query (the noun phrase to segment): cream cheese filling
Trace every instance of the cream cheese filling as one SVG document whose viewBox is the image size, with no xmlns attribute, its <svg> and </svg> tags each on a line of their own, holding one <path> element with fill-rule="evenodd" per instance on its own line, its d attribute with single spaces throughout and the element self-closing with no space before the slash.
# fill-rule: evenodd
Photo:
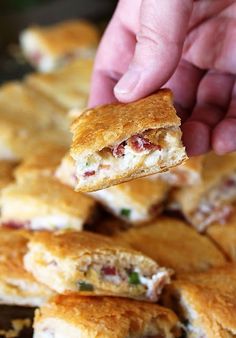
<svg viewBox="0 0 236 338">
<path fill-rule="evenodd" d="M 76 160 L 76 176 L 79 180 L 79 186 L 87 183 L 85 182 L 91 182 L 99 177 L 100 180 L 104 180 L 114 176 L 118 176 L 127 174 L 127 172 L 132 171 L 137 168 L 147 169 L 157 165 L 161 167 L 163 165 L 167 162 L 174 165 L 182 160 L 185 156 L 185 151 L 184 147 L 180 148 L 180 144 L 177 141 L 176 136 L 171 134 L 171 132 L 166 134 L 164 138 L 165 146 L 160 149 L 154 150 L 144 150 L 139 152 L 135 151 L 127 144 L 124 147 L 124 156 L 118 158 L 114 157 L 109 150 L 104 153 L 103 151 L 87 156 L 82 159 Z"/>
</svg>

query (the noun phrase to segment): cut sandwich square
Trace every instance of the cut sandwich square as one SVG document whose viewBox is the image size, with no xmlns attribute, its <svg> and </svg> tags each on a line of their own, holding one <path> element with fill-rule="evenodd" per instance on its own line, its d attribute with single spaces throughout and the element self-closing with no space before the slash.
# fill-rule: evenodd
<svg viewBox="0 0 236 338">
<path fill-rule="evenodd" d="M 81 294 L 125 297 L 154 302 L 158 300 L 164 286 L 170 282 L 170 276 L 172 271 L 160 266 L 150 258 L 137 251 L 131 249 L 127 246 L 123 246 L 116 241 L 104 236 L 87 232 L 78 232 L 56 233 L 42 232 L 40 233 L 35 233 L 28 246 L 28 252 L 25 256 L 24 260 L 26 269 L 33 274 L 35 278 L 59 293 L 67 293 L 76 292 Z"/>
<path fill-rule="evenodd" d="M 39 177 L 22 179 L 8 186 L 2 190 L 1 203 L 1 221 L 2 225 L 12 228 L 24 228 L 30 230 L 45 230 L 49 231 L 58 230 L 75 230 L 80 231 L 85 223 L 91 221 L 94 215 L 96 202 L 90 198 L 81 193 L 77 193 L 70 188 L 64 185 L 52 178 L 51 177 Z"/>
<path fill-rule="evenodd" d="M 42 305 L 46 301 L 55 293 L 44 285 L 36 281 L 31 274 L 24 269 L 23 258 L 27 251 L 27 243 L 31 233 L 23 230 L 15 230 L 0 228 L 0 304 L 23 306 L 29 306 L 33 307 Z"/>
<path fill-rule="evenodd" d="M 165 89 L 148 97 L 132 103 L 126 104 L 118 103 L 110 104 L 87 110 L 76 119 L 72 125 L 72 131 L 74 135 L 71 150 L 71 154 L 75 161 L 76 171 L 76 176 L 78 180 L 76 190 L 87 191 L 94 191 L 137 178 L 164 171 L 181 163 L 187 159 L 187 155 L 181 141 L 180 120 L 177 116 L 174 108 L 172 104 L 172 95 L 169 90 Z"/>
<path fill-rule="evenodd" d="M 57 338 L 61 337 L 76 338 L 170 338 L 181 337 L 181 326 L 177 317 L 172 311 L 159 305 L 125 299 L 104 297 L 81 297 L 74 294 L 72 295 L 60 295 L 53 298 L 44 306 L 40 309 L 36 311 L 34 326 L 35 331 L 34 338 Z"/>
</svg>

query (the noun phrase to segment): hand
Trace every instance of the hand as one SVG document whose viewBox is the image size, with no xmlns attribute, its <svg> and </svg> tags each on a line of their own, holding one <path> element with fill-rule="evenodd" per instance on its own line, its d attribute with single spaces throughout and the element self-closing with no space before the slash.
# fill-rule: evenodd
<svg viewBox="0 0 236 338">
<path fill-rule="evenodd" d="M 120 0 L 116 11 L 101 42 L 96 58 L 89 105 L 91 106 L 115 101 L 128 102 L 141 98 L 157 90 L 163 86 L 171 88 L 174 92 L 176 108 L 182 120 L 183 139 L 189 155 L 197 155 L 213 149 L 216 153 L 221 154 L 236 150 L 236 25 L 236 4 L 235 0 L 171 0 Z"/>
</svg>

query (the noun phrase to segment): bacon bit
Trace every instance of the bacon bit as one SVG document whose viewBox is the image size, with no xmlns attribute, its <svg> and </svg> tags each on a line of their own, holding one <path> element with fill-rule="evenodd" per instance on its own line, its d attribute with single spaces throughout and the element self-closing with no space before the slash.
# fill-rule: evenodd
<svg viewBox="0 0 236 338">
<path fill-rule="evenodd" d="M 229 188 L 236 186 L 236 182 L 233 178 L 230 178 L 225 182 L 225 186 Z"/>
<path fill-rule="evenodd" d="M 37 64 L 35 65 L 39 64 L 43 56 L 39 51 L 35 51 L 35 52 L 31 54 L 30 58 L 34 64 Z"/>
<path fill-rule="evenodd" d="M 159 204 L 155 204 L 151 206 L 149 210 L 149 211 L 152 217 L 153 216 L 157 216 L 162 210 L 163 206 Z"/>
<path fill-rule="evenodd" d="M 122 144 L 117 145 L 112 149 L 112 153 L 114 157 L 118 158 L 124 156 L 125 146 L 126 143 L 124 142 L 120 143 Z"/>
<path fill-rule="evenodd" d="M 23 222 L 11 221 L 7 221 L 9 222 L 5 222 L 1 225 L 4 227 L 15 229 L 17 229 L 26 228 L 29 224 L 29 222 Z"/>
<path fill-rule="evenodd" d="M 117 272 L 115 267 L 111 267 L 107 266 L 108 267 L 104 267 L 103 266 L 102 271 L 105 275 L 110 275 L 114 276 L 118 273 Z"/>
<path fill-rule="evenodd" d="M 95 175 L 95 171 L 94 170 L 92 171 L 88 171 L 83 174 L 83 177 L 89 177 Z"/>
<path fill-rule="evenodd" d="M 132 149 L 137 152 L 141 152 L 147 150 L 158 150 L 160 151 L 162 149 L 160 145 L 156 145 L 152 143 L 147 139 L 144 137 L 140 135 L 134 135 L 128 140 Z"/>
<path fill-rule="evenodd" d="M 105 165 L 106 164 L 100 164 L 99 167 L 101 169 L 110 169 L 111 166 L 109 164 Z"/>
</svg>

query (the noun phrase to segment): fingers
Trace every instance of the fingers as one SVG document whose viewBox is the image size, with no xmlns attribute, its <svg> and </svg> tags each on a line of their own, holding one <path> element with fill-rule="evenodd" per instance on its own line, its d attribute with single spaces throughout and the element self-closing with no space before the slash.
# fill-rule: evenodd
<svg viewBox="0 0 236 338">
<path fill-rule="evenodd" d="M 230 101 L 234 80 L 233 76 L 214 72 L 209 72 L 204 77 L 199 85 L 196 104 L 194 108 L 191 116 L 182 127 L 183 131 L 183 140 L 189 155 L 198 155 L 206 152 L 210 150 L 212 146 L 212 132 L 215 127 L 224 117 L 226 113 L 228 105 Z"/>
<path fill-rule="evenodd" d="M 113 91 L 115 85 L 122 75 L 127 69 L 131 59 L 133 57 L 136 41 L 134 32 L 136 23 L 134 18 L 138 19 L 139 17 L 140 6 L 141 0 L 130 0 L 128 3 L 127 0 L 122 0 L 120 3 L 102 39 L 96 57 L 92 79 L 89 102 L 90 107 L 111 102 L 116 101 Z M 129 22 L 127 24 L 123 21 L 126 17 Z M 127 17 L 127 12 L 131 14 Z M 124 12 L 123 16 L 121 12 Z"/>
<path fill-rule="evenodd" d="M 212 140 L 212 146 L 214 150 L 217 154 L 223 154 L 229 152 L 236 151 L 236 80 L 234 86 L 232 93 L 232 99 L 230 103 L 228 111 L 225 119 L 218 124 L 213 131 Z"/>
<path fill-rule="evenodd" d="M 196 100 L 198 87 L 201 80 L 204 74 L 204 72 L 195 67 L 184 60 L 181 60 L 174 74 L 171 78 L 164 86 L 169 88 L 173 91 L 174 95 L 175 105 L 178 113 L 183 123 L 189 116 L 195 104 Z"/>
<path fill-rule="evenodd" d="M 213 18 L 198 26 L 189 34 L 185 42 L 183 57 L 189 62 L 202 69 L 214 69 L 218 71 L 226 72 L 236 74 L 236 19 L 228 16 L 220 16 Z"/>
<path fill-rule="evenodd" d="M 192 9 L 192 0 L 158 0 L 143 0 L 140 11 L 140 25 L 137 36 L 137 42 L 134 54 L 128 69 L 115 87 L 114 92 L 117 99 L 124 102 L 129 102 L 145 96 L 160 88 L 170 78 L 178 64 L 180 58 L 190 16 Z"/>
</svg>

